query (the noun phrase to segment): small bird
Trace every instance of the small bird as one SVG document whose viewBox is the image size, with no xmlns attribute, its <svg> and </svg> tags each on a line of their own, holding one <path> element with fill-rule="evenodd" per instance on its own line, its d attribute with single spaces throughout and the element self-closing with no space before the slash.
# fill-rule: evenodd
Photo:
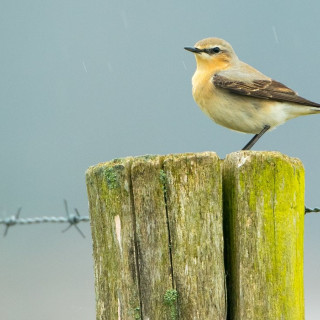
<svg viewBox="0 0 320 320">
<path fill-rule="evenodd" d="M 192 78 L 192 92 L 194 99 L 204 113 L 217 123 L 230 129 L 242 132 L 255 134 L 242 150 L 250 150 L 264 133 L 293 118 L 304 115 L 320 113 L 320 104 L 310 101 L 299 96 L 296 92 L 279 82 L 268 77 L 249 65 L 239 60 L 232 47 L 227 41 L 217 38 L 207 38 L 197 42 L 194 47 L 183 48 L 195 54 L 197 68 Z"/>
</svg>

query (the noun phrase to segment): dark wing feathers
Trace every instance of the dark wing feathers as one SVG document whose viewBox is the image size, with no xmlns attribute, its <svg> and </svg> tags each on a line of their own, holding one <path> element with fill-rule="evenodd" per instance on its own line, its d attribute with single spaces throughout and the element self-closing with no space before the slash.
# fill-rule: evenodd
<svg viewBox="0 0 320 320">
<path fill-rule="evenodd" d="M 264 99 L 277 100 L 275 101 L 291 102 L 303 105 L 311 106 L 316 107 L 320 107 L 320 104 L 311 101 L 303 98 L 299 96 L 296 92 L 287 87 L 281 83 L 273 80 L 254 80 L 251 82 L 235 81 L 219 75 L 215 75 L 213 78 L 213 83 L 215 87 L 222 88 L 228 90 L 233 93 L 248 96 Z"/>
</svg>

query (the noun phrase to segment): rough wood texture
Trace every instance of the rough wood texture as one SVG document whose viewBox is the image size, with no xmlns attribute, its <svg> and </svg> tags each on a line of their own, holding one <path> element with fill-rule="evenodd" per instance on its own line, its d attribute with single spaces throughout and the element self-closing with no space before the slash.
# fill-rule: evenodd
<svg viewBox="0 0 320 320">
<path fill-rule="evenodd" d="M 201 154 L 177 155 L 166 157 L 163 167 L 166 179 L 166 191 L 167 207 L 172 248 L 173 276 L 176 288 L 179 294 L 178 307 L 179 319 L 225 319 L 226 313 L 225 294 L 225 281 L 223 247 L 222 206 L 222 176 L 219 159 L 216 154 L 207 152 Z"/>
<path fill-rule="evenodd" d="M 276 152 L 258 152 L 248 151 L 229 154 L 224 162 L 223 186 L 224 202 L 224 224 L 226 251 L 226 264 L 228 291 L 228 319 L 236 320 L 241 319 L 282 319 L 299 320 L 304 319 L 303 280 L 303 237 L 304 215 L 304 171 L 302 163 L 297 159 L 287 157 Z"/>
<path fill-rule="evenodd" d="M 87 172 L 87 181 L 94 249 L 97 306 L 97 319 L 156 319 L 199 319 L 224 319 L 225 311 L 225 299 L 223 249 L 221 167 L 217 156 L 213 153 L 189 154 L 162 157 L 150 156 L 117 160 L 89 168 Z M 164 302 L 164 295 L 171 289 L 178 289 L 178 302 L 167 306 Z"/>
<path fill-rule="evenodd" d="M 138 273 L 136 263 L 136 257 L 134 229 L 134 217 L 132 211 L 132 206 L 130 190 L 130 169 L 132 159 L 129 158 L 125 159 L 117 160 L 104 164 L 100 164 L 94 167 L 89 168 L 87 172 L 87 186 L 91 219 L 91 226 L 92 232 L 96 298 L 96 318 L 101 320 L 120 319 L 135 319 L 135 317 L 140 315 L 140 305 L 138 279 Z"/>
<path fill-rule="evenodd" d="M 172 288 L 172 280 L 170 270 L 170 261 L 168 235 L 166 213 L 163 189 L 160 177 L 161 173 L 161 157 L 143 157 L 135 158 L 132 164 L 131 174 L 132 183 L 133 205 L 136 223 L 135 231 L 136 233 L 136 244 L 138 252 L 138 270 L 139 270 L 142 312 L 142 319 L 162 319 L 166 313 L 163 302 L 163 297 L 166 291 Z"/>
<path fill-rule="evenodd" d="M 220 161 L 214 152 L 160 156 L 148 156 L 115 160 L 89 168 L 87 172 L 87 184 L 91 219 L 97 307 L 97 319 L 102 320 L 138 319 L 143 320 L 178 319 L 221 320 L 226 318 L 226 301 L 225 278 L 227 278 L 228 308 L 228 320 L 284 319 L 297 320 L 304 319 L 303 284 L 303 231 L 304 209 L 304 171 L 301 162 L 275 152 L 242 151 L 228 155 L 225 161 Z"/>
</svg>

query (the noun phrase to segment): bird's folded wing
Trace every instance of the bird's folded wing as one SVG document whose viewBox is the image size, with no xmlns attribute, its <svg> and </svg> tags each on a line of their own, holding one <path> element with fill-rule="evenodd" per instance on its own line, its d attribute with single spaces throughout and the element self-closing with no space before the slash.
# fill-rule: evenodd
<svg viewBox="0 0 320 320">
<path fill-rule="evenodd" d="M 245 81 L 233 80 L 227 77 L 216 74 L 213 78 L 213 83 L 216 87 L 225 89 L 231 92 L 236 94 L 254 97 L 256 98 L 267 99 L 286 102 L 291 102 L 303 105 L 309 106 L 320 107 L 320 104 L 310 101 L 299 96 L 296 92 L 279 82 L 272 80 L 259 80 Z"/>
</svg>

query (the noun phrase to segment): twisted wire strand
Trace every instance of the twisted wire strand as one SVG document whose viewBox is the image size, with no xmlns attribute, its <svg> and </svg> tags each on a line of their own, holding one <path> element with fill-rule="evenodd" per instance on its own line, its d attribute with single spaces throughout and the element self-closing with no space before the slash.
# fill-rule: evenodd
<svg viewBox="0 0 320 320">
<path fill-rule="evenodd" d="M 8 225 L 15 224 L 27 224 L 48 223 L 71 223 L 86 222 L 90 221 L 89 216 L 83 216 L 79 217 L 75 216 L 70 216 L 70 218 L 66 217 L 46 217 L 48 216 L 29 218 L 20 218 L 16 219 L 14 216 L 3 219 L 0 219 L 0 224 Z"/>
<path fill-rule="evenodd" d="M 67 223 L 70 225 L 62 231 L 63 233 L 73 226 L 76 228 L 83 238 L 85 238 L 85 236 L 78 226 L 79 222 L 87 222 L 90 220 L 89 216 L 81 216 L 76 208 L 74 209 L 76 214 L 69 214 L 68 204 L 66 200 L 64 200 L 64 204 L 66 213 L 66 217 L 46 217 L 48 216 L 29 218 L 20 218 L 21 207 L 18 209 L 16 214 L 6 218 L 0 220 L 0 226 L 1 224 L 5 225 L 4 237 L 6 236 L 9 228 L 15 225 L 19 224 L 24 225 L 28 224 L 51 223 Z"/>
<path fill-rule="evenodd" d="M 320 212 L 320 208 L 313 208 L 313 209 L 305 207 L 305 211 L 306 215 L 308 213 L 316 213 Z"/>
<path fill-rule="evenodd" d="M 79 228 L 78 223 L 82 222 L 86 222 L 90 221 L 90 216 L 80 216 L 80 215 L 77 209 L 75 209 L 76 214 L 69 214 L 66 200 L 64 200 L 66 209 L 67 217 L 57 217 L 53 216 L 49 217 L 48 216 L 29 218 L 20 218 L 19 216 L 22 208 L 19 208 L 16 214 L 12 216 L 2 219 L 0 219 L 0 225 L 2 224 L 6 226 L 4 236 L 6 236 L 8 232 L 9 227 L 20 224 L 21 225 L 35 224 L 46 223 L 67 223 L 70 225 L 66 229 L 61 232 L 66 231 L 73 226 L 74 226 L 81 235 L 81 236 L 85 238 L 85 236 Z M 305 214 L 312 213 L 320 213 L 320 208 L 311 208 L 305 207 Z"/>
</svg>

